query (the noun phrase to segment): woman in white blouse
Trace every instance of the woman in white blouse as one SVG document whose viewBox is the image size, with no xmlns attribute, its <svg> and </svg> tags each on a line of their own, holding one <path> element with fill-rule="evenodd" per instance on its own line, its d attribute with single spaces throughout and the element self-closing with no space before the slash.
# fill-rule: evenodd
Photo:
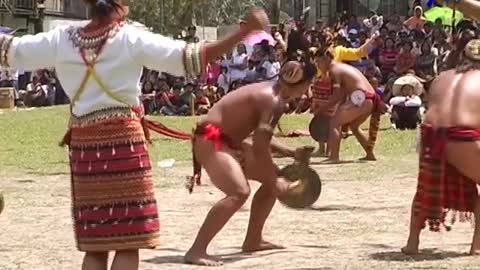
<svg viewBox="0 0 480 270">
<path fill-rule="evenodd" d="M 86 253 L 83 263 L 83 270 L 107 269 L 108 251 L 116 251 L 111 269 L 139 269 L 139 249 L 156 247 L 159 243 L 159 222 L 152 178 L 151 164 L 146 144 L 149 139 L 143 125 L 143 112 L 139 98 L 141 93 L 138 84 L 143 67 L 169 73 L 176 76 L 194 77 L 202 72 L 205 64 L 221 55 L 243 39 L 252 31 L 264 29 L 268 22 L 265 12 L 260 9 L 252 9 L 247 17 L 245 27 L 220 41 L 206 44 L 188 44 L 151 33 L 141 31 L 124 23 L 129 8 L 120 0 L 85 0 L 92 10 L 93 18 L 85 27 L 61 27 L 46 33 L 18 38 L 7 35 L 0 35 L 0 64 L 26 70 L 55 67 L 58 77 L 71 101 L 71 116 L 68 131 L 62 143 L 69 146 L 72 190 L 72 211 L 77 248 Z"/>
</svg>

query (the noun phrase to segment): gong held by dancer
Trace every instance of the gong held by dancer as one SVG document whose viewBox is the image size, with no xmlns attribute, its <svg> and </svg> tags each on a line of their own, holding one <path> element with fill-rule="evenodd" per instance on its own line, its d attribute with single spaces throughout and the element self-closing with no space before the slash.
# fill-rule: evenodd
<svg viewBox="0 0 480 270">
<path fill-rule="evenodd" d="M 339 162 L 339 156 L 341 137 L 341 127 L 348 124 L 351 130 L 366 153 L 364 160 L 376 160 L 373 150 L 379 127 L 380 119 L 381 115 L 387 111 L 387 107 L 375 91 L 369 82 L 362 73 L 352 66 L 333 60 L 333 51 L 329 48 L 323 48 L 316 52 L 316 60 L 317 66 L 323 74 L 327 74 L 332 83 L 332 95 L 327 102 L 316 105 L 316 113 L 326 112 L 334 106 L 339 105 L 330 121 L 330 130 L 328 138 L 329 156 L 327 162 Z M 371 115 L 369 134 L 368 139 L 359 128 Z"/>
<path fill-rule="evenodd" d="M 200 176 L 201 167 L 205 168 L 213 184 L 227 196 L 212 207 L 199 231 L 193 244 L 185 256 L 185 262 L 193 264 L 212 266 L 221 265 L 221 262 L 207 254 L 208 245 L 233 215 L 246 201 L 250 194 L 250 188 L 247 179 L 259 181 L 262 185 L 256 193 L 253 199 L 249 224 L 246 236 L 242 249 L 247 252 L 282 248 L 265 240 L 262 233 L 266 221 L 275 203 L 277 197 L 281 197 L 298 187 L 298 183 L 287 181 L 279 176 L 279 170 L 272 161 L 271 150 L 294 156 L 296 151 L 285 146 L 272 139 L 273 131 L 286 108 L 286 104 L 292 99 L 300 97 L 307 91 L 316 72 L 315 66 L 308 61 L 301 62 L 294 61 L 285 63 L 280 72 L 279 81 L 258 83 L 245 86 L 224 97 L 212 107 L 207 115 L 199 121 L 194 132 L 193 149 L 195 174 L 190 183 L 191 189 Z M 304 152 L 304 156 L 308 156 L 314 148 L 300 148 L 300 152 Z"/>
<path fill-rule="evenodd" d="M 192 77 L 200 74 L 206 63 L 225 53 L 243 39 L 252 31 L 264 29 L 268 23 L 266 13 L 260 9 L 252 9 L 245 20 L 245 27 L 231 34 L 222 40 L 207 44 L 188 44 L 148 32 L 141 31 L 124 23 L 129 10 L 122 0 L 85 0 L 93 14 L 92 20 L 84 27 L 60 27 L 46 33 L 18 38 L 7 35 L 0 35 L 0 64 L 26 70 L 54 67 L 71 101 L 71 116 L 68 131 L 62 143 L 69 146 L 72 188 L 72 211 L 77 249 L 85 253 L 83 269 L 107 269 L 109 251 L 116 251 L 111 269 L 139 269 L 139 249 L 154 248 L 159 245 L 159 221 L 152 177 L 151 164 L 146 144 L 149 140 L 147 122 L 144 118 L 139 99 L 140 92 L 137 84 L 144 66 L 150 69 L 169 73 L 178 76 Z"/>
</svg>

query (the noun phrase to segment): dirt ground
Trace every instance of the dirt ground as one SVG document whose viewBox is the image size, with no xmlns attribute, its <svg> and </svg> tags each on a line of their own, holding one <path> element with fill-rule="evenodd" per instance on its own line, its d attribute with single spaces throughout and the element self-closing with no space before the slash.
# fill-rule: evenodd
<svg viewBox="0 0 480 270">
<path fill-rule="evenodd" d="M 287 246 L 285 250 L 264 252 L 256 254 L 240 254 L 240 248 L 247 225 L 249 204 L 236 214 L 213 243 L 210 251 L 223 257 L 226 264 L 218 269 L 273 269 L 298 270 L 329 269 L 480 269 L 480 258 L 466 256 L 473 230 L 470 224 L 457 224 L 452 232 L 436 234 L 424 231 L 422 241 L 423 255 L 414 258 L 401 255 L 399 250 L 406 241 L 410 204 L 415 188 L 414 172 L 408 175 L 385 176 L 378 181 L 343 179 L 332 180 L 342 167 L 316 166 L 323 179 L 323 189 L 320 199 L 311 210 L 294 211 L 277 203 L 266 226 L 266 238 Z M 2 177 L 0 189 L 4 189 L 7 207 L 0 217 L 0 269 L 33 269 L 37 270 L 56 269 L 80 269 L 81 253 L 75 251 L 70 214 L 69 177 L 64 175 L 51 176 Z M 184 176 L 190 172 L 190 168 L 182 165 L 156 174 L 156 180 L 159 184 L 157 191 L 161 221 L 162 245 L 155 250 L 142 252 L 142 269 L 198 269 L 202 267 L 182 265 L 182 256 L 191 243 L 206 213 L 214 202 L 222 196 L 210 185 L 199 187 L 191 196 L 181 187 Z"/>
</svg>

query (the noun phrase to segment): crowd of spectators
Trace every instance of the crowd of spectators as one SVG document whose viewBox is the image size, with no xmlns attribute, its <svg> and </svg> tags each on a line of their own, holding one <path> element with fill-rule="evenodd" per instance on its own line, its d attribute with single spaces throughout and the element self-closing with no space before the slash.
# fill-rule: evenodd
<svg viewBox="0 0 480 270">
<path fill-rule="evenodd" d="M 368 44 L 368 56 L 348 63 L 362 71 L 378 91 L 388 102 L 392 97 L 391 93 L 385 90 L 398 78 L 407 74 L 414 74 L 418 78 L 427 83 L 433 79 L 442 69 L 451 46 L 449 40 L 451 34 L 450 27 L 444 24 L 441 19 L 432 22 L 424 19 L 422 6 L 416 6 L 412 17 L 404 18 L 394 14 L 383 15 L 372 13 L 367 18 L 361 19 L 354 15 L 343 14 L 338 20 L 328 24 L 319 20 L 311 29 L 302 20 L 290 25 L 281 24 L 270 28 L 274 43 L 265 39 L 248 50 L 244 44 L 239 44 L 235 50 L 209 64 L 204 76 L 193 81 L 186 81 L 182 78 L 174 78 L 166 74 L 160 74 L 146 70 L 142 86 L 143 100 L 147 112 L 152 114 L 175 115 L 205 114 L 211 106 L 223 96 L 243 85 L 255 82 L 269 80 L 277 80 L 280 67 L 284 61 L 295 58 L 300 54 L 312 55 L 318 47 L 329 46 L 351 48 L 362 48 L 373 34 L 377 32 L 378 38 Z M 189 27 L 187 36 L 176 35 L 176 39 L 184 39 L 190 42 L 199 41 L 195 34 L 195 27 Z M 303 112 L 308 110 L 308 102 L 299 101 L 291 108 L 291 112 Z M 422 106 L 416 102 L 420 100 L 414 96 L 409 99 L 409 106 Z M 399 99 L 395 99 L 396 105 Z M 309 98 L 308 93 L 305 98 Z"/>
<path fill-rule="evenodd" d="M 439 19 L 433 22 L 425 20 L 421 6 L 415 6 L 412 17 L 402 18 L 395 14 L 376 14 L 372 12 L 367 18 L 358 19 L 354 14 L 343 13 L 337 20 L 330 23 L 317 21 L 313 27 L 308 27 L 303 20 L 271 27 L 272 40 L 266 39 L 248 48 L 245 44 L 240 44 L 230 53 L 209 63 L 203 76 L 192 80 L 188 80 L 153 71 L 145 70 L 140 83 L 141 99 L 148 114 L 175 115 L 197 115 L 207 113 L 209 108 L 229 92 L 234 91 L 243 85 L 261 81 L 276 81 L 282 64 L 289 59 L 295 59 L 300 54 L 312 56 L 318 48 L 325 46 L 352 48 L 367 47 L 368 55 L 356 61 L 347 62 L 362 71 L 377 90 L 389 102 L 392 96 L 388 89 L 396 79 L 407 74 L 413 74 L 425 82 L 431 81 L 444 67 L 450 48 L 451 29 Z M 44 106 L 69 103 L 56 77 L 54 70 L 39 70 L 32 74 L 3 68 L 0 72 L 0 86 L 14 86 L 17 90 L 17 98 L 28 106 Z M 176 34 L 174 38 L 192 42 L 199 42 L 194 25 L 187 29 L 186 34 Z M 309 93 L 303 99 L 292 105 L 290 112 L 305 112 L 308 108 Z M 419 101 L 414 97 L 407 97 L 409 106 L 413 106 L 411 100 Z M 374 33 L 378 37 L 373 41 L 368 41 Z M 420 106 L 421 102 L 413 105 Z"/>
</svg>

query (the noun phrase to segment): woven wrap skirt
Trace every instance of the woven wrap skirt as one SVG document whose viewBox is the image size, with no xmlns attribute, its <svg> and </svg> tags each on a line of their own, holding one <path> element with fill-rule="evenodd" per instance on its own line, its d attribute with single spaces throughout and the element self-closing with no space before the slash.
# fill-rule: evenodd
<svg viewBox="0 0 480 270">
<path fill-rule="evenodd" d="M 148 153 L 146 140 L 139 113 L 129 108 L 115 108 L 94 112 L 85 116 L 71 118 L 68 143 L 71 171 L 72 209 L 75 237 L 79 251 L 91 252 L 156 248 L 159 243 L 159 222 L 157 206 L 155 197 L 151 163 Z"/>
</svg>

